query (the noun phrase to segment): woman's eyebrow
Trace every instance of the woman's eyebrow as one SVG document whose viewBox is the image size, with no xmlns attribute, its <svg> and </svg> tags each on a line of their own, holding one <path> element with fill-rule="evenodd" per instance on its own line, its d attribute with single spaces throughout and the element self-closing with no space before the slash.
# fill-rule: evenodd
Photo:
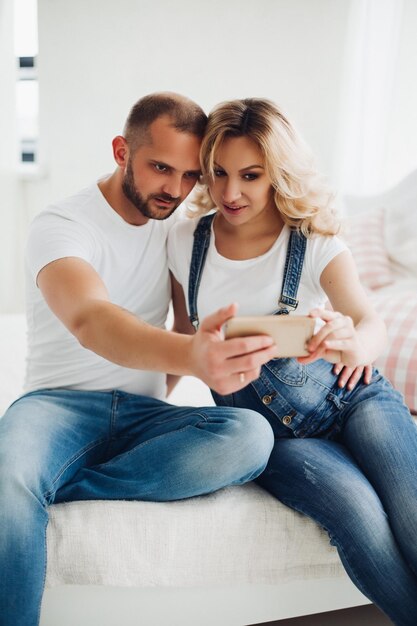
<svg viewBox="0 0 417 626">
<path fill-rule="evenodd" d="M 239 170 L 239 172 L 243 172 L 243 171 L 257 168 L 259 169 L 263 169 L 265 168 L 261 165 L 257 164 L 252 164 L 254 165 L 247 166 Z M 220 168 L 220 169 L 224 169 L 221 165 L 216 162 L 214 162 L 214 166 Z"/>
<path fill-rule="evenodd" d="M 239 170 L 240 172 L 251 169 L 256 169 L 256 168 L 260 169 L 264 169 L 264 167 L 258 164 L 254 164 L 249 166 L 248 166 Z"/>
</svg>

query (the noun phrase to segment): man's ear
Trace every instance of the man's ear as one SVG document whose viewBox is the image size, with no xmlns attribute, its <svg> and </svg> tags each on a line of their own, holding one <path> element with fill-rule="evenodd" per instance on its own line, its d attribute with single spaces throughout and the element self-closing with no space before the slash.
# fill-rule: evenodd
<svg viewBox="0 0 417 626">
<path fill-rule="evenodd" d="M 126 141 L 124 137 L 119 135 L 114 138 L 112 142 L 113 152 L 114 158 L 119 167 L 123 168 L 127 165 L 129 156 L 129 148 Z"/>
</svg>

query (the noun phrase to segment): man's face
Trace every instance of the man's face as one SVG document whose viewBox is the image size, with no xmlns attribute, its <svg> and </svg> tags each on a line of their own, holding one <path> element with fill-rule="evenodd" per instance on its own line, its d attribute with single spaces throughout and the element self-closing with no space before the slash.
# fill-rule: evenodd
<svg viewBox="0 0 417 626">
<path fill-rule="evenodd" d="M 154 121 L 149 128 L 151 141 L 139 147 L 134 153 L 129 156 L 122 183 L 122 189 L 125 196 L 140 212 L 146 218 L 162 220 L 168 218 L 192 190 L 200 175 L 199 152 L 201 142 L 199 138 L 191 134 L 178 131 L 173 127 L 170 119 L 164 116 Z"/>
</svg>

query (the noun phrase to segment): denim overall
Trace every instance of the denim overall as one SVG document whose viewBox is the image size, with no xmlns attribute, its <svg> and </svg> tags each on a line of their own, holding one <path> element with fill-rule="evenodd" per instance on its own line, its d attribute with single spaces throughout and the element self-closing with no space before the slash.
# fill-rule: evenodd
<svg viewBox="0 0 417 626">
<path fill-rule="evenodd" d="M 217 405 L 250 408 L 264 415 L 270 423 L 276 437 L 335 437 L 340 430 L 342 421 L 341 412 L 351 398 L 363 385 L 359 382 L 353 391 L 338 388 L 338 376 L 333 373 L 333 365 L 322 359 L 307 365 L 300 364 L 295 358 L 275 358 L 262 366 L 260 377 L 238 392 L 223 397 L 212 390 L 212 395 Z M 307 240 L 304 235 L 293 230 L 290 235 L 278 308 L 273 313 L 274 315 L 289 314 L 298 307 L 297 293 L 302 272 Z M 189 278 L 189 286 L 188 297 L 190 322 L 198 329 L 197 296 L 211 236 L 211 224 L 215 214 L 210 214 L 200 219 L 195 231 Z M 373 382 L 381 377 L 376 370 Z"/>
<path fill-rule="evenodd" d="M 338 376 L 333 374 L 333 366 L 322 359 L 304 366 L 294 359 L 272 359 L 262 367 L 260 377 L 238 392 L 224 396 L 212 392 L 216 404 L 254 409 L 265 416 L 271 425 L 275 435 L 275 443 L 265 471 L 255 481 L 284 504 L 311 518 L 327 531 L 350 578 L 361 591 L 389 616 L 395 626 L 415 626 L 417 622 L 417 544 L 415 537 L 417 530 L 417 429 L 401 396 L 376 369 L 370 384 L 358 383 L 352 391 L 338 387 Z M 306 241 L 302 235 L 292 231 L 288 248 L 279 307 L 275 314 L 287 314 L 297 306 L 297 291 L 302 270 Z M 196 229 L 189 282 L 189 307 L 191 322 L 198 327 L 196 302 L 198 289 L 210 238 L 213 214 L 201 219 Z"/>
</svg>

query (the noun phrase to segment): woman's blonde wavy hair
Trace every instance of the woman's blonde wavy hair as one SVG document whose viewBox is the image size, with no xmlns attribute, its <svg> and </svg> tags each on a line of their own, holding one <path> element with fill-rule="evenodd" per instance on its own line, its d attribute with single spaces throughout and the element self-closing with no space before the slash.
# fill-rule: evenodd
<svg viewBox="0 0 417 626">
<path fill-rule="evenodd" d="M 224 140 L 231 137 L 249 137 L 259 148 L 264 158 L 265 169 L 274 190 L 275 203 L 285 223 L 308 236 L 315 233 L 323 235 L 332 235 L 339 231 L 339 224 L 334 207 L 334 197 L 315 168 L 311 151 L 297 133 L 294 128 L 275 104 L 269 100 L 253 98 L 223 102 L 216 106 L 209 115 L 207 127 L 203 140 L 200 154 L 203 184 L 196 196 L 190 212 L 194 216 L 206 213 L 215 207 L 208 191 L 208 183 L 214 179 L 214 163 L 216 151 Z"/>
</svg>

